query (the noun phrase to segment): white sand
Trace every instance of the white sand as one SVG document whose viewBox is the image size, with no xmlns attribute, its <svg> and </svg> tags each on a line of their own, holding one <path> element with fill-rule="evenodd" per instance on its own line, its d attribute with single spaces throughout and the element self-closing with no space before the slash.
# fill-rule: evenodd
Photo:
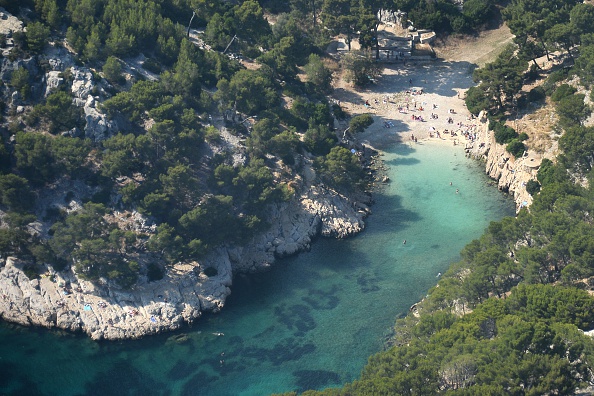
<svg viewBox="0 0 594 396">
<path fill-rule="evenodd" d="M 455 141 L 463 148 L 468 141 L 461 132 L 478 130 L 479 120 L 471 120 L 463 99 L 466 90 L 473 85 L 471 64 L 467 62 L 448 62 L 436 61 L 428 64 L 389 65 L 375 84 L 365 90 L 357 91 L 342 82 L 335 90 L 333 96 L 348 113 L 355 115 L 368 113 L 374 116 L 374 124 L 356 137 L 359 141 L 378 150 L 398 142 L 412 142 L 411 135 L 415 136 L 419 141 L 432 142 L 442 142 L 453 145 Z M 422 89 L 424 94 L 414 95 L 405 91 L 418 91 Z M 437 137 L 436 132 L 430 137 L 432 127 L 441 134 L 441 139 Z M 424 121 L 411 120 L 413 115 L 423 117 Z M 457 132 L 457 137 L 444 133 L 445 130 Z M 430 119 L 432 113 L 437 115 L 439 119 Z M 450 125 L 447 121 L 448 116 L 454 120 Z M 371 108 L 365 107 L 365 100 L 370 103 Z M 386 123 L 390 123 L 390 127 L 386 128 Z M 448 113 L 451 108 L 455 113 Z M 409 111 L 405 110 L 408 103 Z M 462 123 L 461 128 L 457 123 Z"/>
</svg>

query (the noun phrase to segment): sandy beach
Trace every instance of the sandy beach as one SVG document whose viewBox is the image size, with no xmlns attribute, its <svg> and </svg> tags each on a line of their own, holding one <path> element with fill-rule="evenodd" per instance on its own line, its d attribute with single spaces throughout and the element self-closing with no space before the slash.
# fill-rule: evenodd
<svg viewBox="0 0 594 396">
<path fill-rule="evenodd" d="M 427 142 L 454 144 L 464 146 L 473 139 L 478 132 L 480 123 L 477 119 L 472 119 L 463 99 L 466 91 L 472 84 L 472 64 L 468 62 L 450 62 L 438 60 L 427 64 L 388 65 L 376 83 L 365 89 L 357 91 L 341 81 L 334 91 L 333 98 L 350 115 L 371 114 L 375 122 L 365 131 L 357 136 L 357 140 L 378 150 L 398 142 L 405 142 L 415 143 L 413 136 L 418 143 Z"/>
</svg>

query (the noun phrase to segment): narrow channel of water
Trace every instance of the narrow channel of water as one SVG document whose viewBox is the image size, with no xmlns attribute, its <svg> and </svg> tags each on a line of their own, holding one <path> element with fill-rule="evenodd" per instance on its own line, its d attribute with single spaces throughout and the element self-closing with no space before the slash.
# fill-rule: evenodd
<svg viewBox="0 0 594 396">
<path fill-rule="evenodd" d="M 279 392 L 336 386 L 357 378 L 369 355 L 379 351 L 396 317 L 404 313 L 436 283 L 436 275 L 458 259 L 463 246 L 481 234 L 490 221 L 513 214 L 514 204 L 498 192 L 484 175 L 481 165 L 466 158 L 461 149 L 439 144 L 420 144 L 412 146 L 400 144 L 384 156 L 392 183 L 375 196 L 376 202 L 365 233 L 347 240 L 317 240 L 310 252 L 281 261 L 268 273 L 236 277 L 231 295 L 222 313 L 208 316 L 184 332 L 151 337 L 138 341 L 94 343 L 85 337 L 4 325 L 0 326 L 0 394 L 47 395 L 262 395 Z"/>
</svg>

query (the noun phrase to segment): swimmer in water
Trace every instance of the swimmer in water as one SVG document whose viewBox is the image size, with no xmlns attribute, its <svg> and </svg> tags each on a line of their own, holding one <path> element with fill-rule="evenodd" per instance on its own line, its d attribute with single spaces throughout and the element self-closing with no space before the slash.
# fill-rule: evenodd
<svg viewBox="0 0 594 396">
<path fill-rule="evenodd" d="M 403 245 L 406 244 L 406 240 L 404 240 L 403 243 Z"/>
<path fill-rule="evenodd" d="M 459 189 L 456 189 L 456 193 L 458 194 L 459 193 Z"/>
</svg>

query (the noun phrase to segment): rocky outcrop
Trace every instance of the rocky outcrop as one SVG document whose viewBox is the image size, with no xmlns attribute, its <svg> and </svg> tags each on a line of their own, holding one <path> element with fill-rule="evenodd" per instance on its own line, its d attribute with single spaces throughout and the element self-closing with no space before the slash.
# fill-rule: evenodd
<svg viewBox="0 0 594 396">
<path fill-rule="evenodd" d="M 370 212 L 369 206 L 371 197 L 363 194 L 355 198 L 348 197 L 320 185 L 312 185 L 301 196 L 295 197 L 291 202 L 275 206 L 271 212 L 271 220 L 272 226 L 266 233 L 256 236 L 251 243 L 243 247 L 234 247 L 227 249 L 234 270 L 241 272 L 253 272 L 266 269 L 278 258 L 288 256 L 310 248 L 310 244 L 317 235 L 340 238 L 348 237 L 362 231 L 365 227 L 364 219 Z"/>
<path fill-rule="evenodd" d="M 25 273 L 26 263 L 11 257 L 7 258 L 0 272 L 1 297 L 0 315 L 6 320 L 24 325 L 36 325 L 73 331 L 82 330 L 94 339 L 113 339 L 136 338 L 178 328 L 185 323 L 190 323 L 200 316 L 203 311 L 219 311 L 228 293 L 232 277 L 230 260 L 223 251 L 208 260 L 208 265 L 216 270 L 216 275 L 207 276 L 199 264 L 174 265 L 162 281 L 138 284 L 133 291 L 124 291 L 106 286 L 96 286 L 89 282 L 77 278 L 72 271 L 55 272 L 48 265 L 47 272 L 39 279 L 30 280 Z"/>
<path fill-rule="evenodd" d="M 487 121 L 483 120 L 476 140 L 466 146 L 466 151 L 475 158 L 484 159 L 486 172 L 491 178 L 497 181 L 499 190 L 507 192 L 512 195 L 518 212 L 523 207 L 527 207 L 531 205 L 532 201 L 532 197 L 526 190 L 526 183 L 531 180 L 535 180 L 541 163 L 544 156 L 532 150 L 528 150 L 521 158 L 516 158 L 506 151 L 506 146 L 495 143 L 494 132 L 489 130 Z"/>
<path fill-rule="evenodd" d="M 64 82 L 64 80 L 61 76 L 61 72 L 59 71 L 51 71 L 47 72 L 45 77 L 46 81 L 46 85 L 45 96 L 46 97 L 52 92 L 57 90 Z"/>
<path fill-rule="evenodd" d="M 72 80 L 71 91 L 76 99 L 81 100 L 74 102 L 78 105 L 84 104 L 88 97 L 92 91 L 94 85 L 93 82 L 93 74 L 89 69 L 80 67 L 71 67 Z"/>
<path fill-rule="evenodd" d="M 105 140 L 114 135 L 119 131 L 119 127 L 116 121 L 109 119 L 106 114 L 102 113 L 97 109 L 95 97 L 91 95 L 95 86 L 92 73 L 89 69 L 77 67 L 72 67 L 71 71 L 73 79 L 71 90 L 75 97 L 73 102 L 76 106 L 83 107 L 86 124 L 84 129 L 85 137 L 89 138 L 94 141 L 100 141 Z"/>
<path fill-rule="evenodd" d="M 78 278 L 72 269 L 56 273 L 50 265 L 45 265 L 45 273 L 38 279 L 30 280 L 26 274 L 27 263 L 10 257 L 0 263 L 0 316 L 6 320 L 24 325 L 33 325 L 84 332 L 94 339 L 128 339 L 173 330 L 198 318 L 206 311 L 216 312 L 222 308 L 229 293 L 233 273 L 262 271 L 270 267 L 276 259 L 308 249 L 313 239 L 318 235 L 345 237 L 361 231 L 364 227 L 363 219 L 369 212 L 370 196 L 363 194 L 353 197 L 348 197 L 326 187 L 302 181 L 301 193 L 296 195 L 290 202 L 279 204 L 272 208 L 269 221 L 274 225 L 266 232 L 256 236 L 247 245 L 222 247 L 200 262 L 177 264 L 170 268 L 162 280 L 150 282 L 143 278 L 132 290 L 124 291 L 106 281 L 101 285 L 96 285 Z"/>
<path fill-rule="evenodd" d="M 117 133 L 119 129 L 118 124 L 114 121 L 108 118 L 106 114 L 102 113 L 97 110 L 93 96 L 89 95 L 83 109 L 85 116 L 86 124 L 84 129 L 85 133 L 85 137 L 89 138 L 95 141 L 105 140 Z"/>
<path fill-rule="evenodd" d="M 21 32 L 24 30 L 24 26 L 23 22 L 6 11 L 4 8 L 0 7 L 0 34 L 4 35 L 6 39 L 6 45 L 0 49 L 0 53 L 5 57 L 9 55 L 11 50 L 14 46 L 14 41 L 12 37 L 13 33 L 17 32 Z"/>
</svg>

